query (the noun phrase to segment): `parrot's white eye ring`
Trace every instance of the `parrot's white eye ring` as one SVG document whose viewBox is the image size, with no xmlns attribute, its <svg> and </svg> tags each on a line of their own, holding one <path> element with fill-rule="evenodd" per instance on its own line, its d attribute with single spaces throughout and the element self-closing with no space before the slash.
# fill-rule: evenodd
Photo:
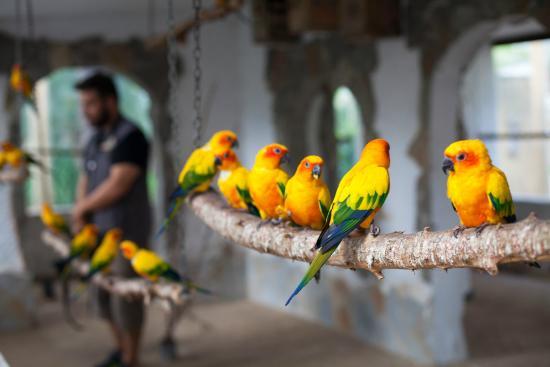
<svg viewBox="0 0 550 367">
<path fill-rule="evenodd" d="M 274 151 L 276 154 L 281 154 L 281 149 L 279 148 L 275 148 Z"/>
<path fill-rule="evenodd" d="M 305 163 L 305 167 L 308 168 L 310 167 L 310 164 L 307 160 Z"/>
<path fill-rule="evenodd" d="M 458 161 L 462 161 L 466 158 L 466 154 L 465 153 L 462 153 L 458 154 L 456 158 Z"/>
</svg>

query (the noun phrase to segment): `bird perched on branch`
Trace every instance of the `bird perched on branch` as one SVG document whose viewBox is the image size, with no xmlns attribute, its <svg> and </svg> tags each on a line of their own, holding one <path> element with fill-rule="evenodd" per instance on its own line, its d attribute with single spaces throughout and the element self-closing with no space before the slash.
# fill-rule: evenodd
<svg viewBox="0 0 550 367">
<path fill-rule="evenodd" d="M 186 162 L 179 175 L 177 185 L 169 197 L 169 205 L 166 218 L 155 236 L 156 240 L 160 237 L 179 210 L 184 200 L 190 193 L 197 192 L 204 192 L 209 188 L 212 180 L 218 171 L 218 167 L 221 163 L 219 159 L 216 155 L 220 154 L 229 149 L 238 147 L 238 139 L 235 133 L 229 130 L 223 130 L 214 134 L 208 142 L 203 146 L 194 150 Z"/>
<path fill-rule="evenodd" d="M 3 161 L 5 165 L 10 166 L 14 168 L 18 168 L 25 164 L 32 164 L 38 166 L 41 170 L 46 171 L 46 167 L 42 163 L 36 159 L 29 153 L 19 148 L 10 142 L 1 142 L 1 150 L 3 157 L 0 161 Z"/>
<path fill-rule="evenodd" d="M 288 299 L 285 305 L 289 304 L 292 300 L 316 275 L 345 237 L 357 228 L 371 228 L 373 235 L 377 235 L 379 231 L 372 223 L 375 216 L 384 203 L 389 193 L 390 186 L 389 165 L 390 167 L 389 145 L 387 141 L 382 139 L 376 139 L 369 142 L 362 151 L 359 161 L 344 175 L 339 184 L 328 214 L 329 219 L 325 224 L 314 247 L 318 251 L 304 277 Z"/>
<path fill-rule="evenodd" d="M 288 174 L 280 168 L 280 165 L 288 161 L 288 150 L 284 145 L 278 144 L 271 144 L 264 147 L 257 153 L 254 165 L 249 174 L 248 183 L 250 194 L 254 204 L 259 210 L 262 219 L 280 219 L 280 209 L 284 204 L 285 187 L 288 180 Z"/>
<path fill-rule="evenodd" d="M 153 282 L 157 282 L 161 278 L 175 282 L 180 283 L 184 286 L 183 293 L 189 293 L 192 289 L 204 294 L 212 294 L 209 290 L 200 287 L 195 284 L 188 278 L 181 275 L 175 270 L 170 265 L 154 252 L 150 250 L 139 248 L 137 244 L 131 241 L 125 240 L 120 244 L 120 248 L 125 258 L 131 261 L 131 264 L 135 272 L 141 276 Z"/>
<path fill-rule="evenodd" d="M 286 215 L 297 225 L 309 227 L 319 230 L 323 227 L 328 213 L 331 202 L 331 195 L 327 186 L 321 177 L 322 169 L 325 161 L 320 157 L 315 155 L 311 155 L 304 158 L 300 163 L 296 170 L 295 174 L 287 182 L 285 191 L 284 210 Z"/>
<path fill-rule="evenodd" d="M 247 209 L 252 215 L 260 216 L 258 209 L 253 205 L 249 190 L 248 181 L 249 171 L 241 165 L 235 152 L 231 150 L 229 150 L 218 156 L 222 162 L 219 168 L 220 172 L 217 183 L 222 194 L 231 207 L 239 209 Z"/>
<path fill-rule="evenodd" d="M 89 271 L 85 278 L 89 280 L 92 276 L 101 271 L 106 270 L 115 258 L 117 254 L 123 233 L 121 229 L 117 228 L 113 228 L 106 232 L 101 243 L 91 258 Z"/>
<path fill-rule="evenodd" d="M 93 249 L 97 246 L 99 232 L 97 226 L 93 224 L 86 224 L 83 228 L 72 240 L 69 255 L 65 258 L 57 261 L 55 264 L 60 273 L 64 273 L 68 266 L 74 259 L 85 256 L 91 253 Z"/>
<path fill-rule="evenodd" d="M 41 213 L 41 219 L 44 225 L 53 233 L 57 235 L 61 234 L 65 234 L 70 238 L 72 237 L 72 233 L 63 216 L 55 212 L 52 208 L 48 203 L 43 203 Z"/>
<path fill-rule="evenodd" d="M 35 111 L 37 111 L 36 102 L 35 104 L 33 93 L 33 85 L 27 72 L 18 64 L 14 64 L 11 71 L 10 80 L 10 85 L 13 91 L 22 95 L 25 101 L 31 105 Z"/>
</svg>

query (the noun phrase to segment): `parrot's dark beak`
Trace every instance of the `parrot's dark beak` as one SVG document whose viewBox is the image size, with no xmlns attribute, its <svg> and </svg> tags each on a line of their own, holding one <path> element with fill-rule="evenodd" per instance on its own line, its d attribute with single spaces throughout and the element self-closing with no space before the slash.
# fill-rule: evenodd
<svg viewBox="0 0 550 367">
<path fill-rule="evenodd" d="M 215 160 L 214 162 L 216 167 L 221 166 L 222 162 L 222 160 L 218 157 L 216 155 Z"/>
<path fill-rule="evenodd" d="M 286 153 L 282 158 L 281 156 L 280 163 L 280 164 L 289 163 L 290 163 L 290 157 L 288 153 Z"/>
<path fill-rule="evenodd" d="M 449 174 L 448 173 L 448 171 L 450 171 L 454 172 L 454 164 L 452 160 L 448 158 L 445 158 L 442 163 L 442 169 L 445 175 Z"/>
<path fill-rule="evenodd" d="M 314 179 L 319 179 L 321 174 L 321 172 L 322 170 L 320 165 L 315 165 L 312 170 L 312 175 Z"/>
<path fill-rule="evenodd" d="M 231 147 L 236 149 L 239 148 L 239 142 L 236 138 L 233 142 Z"/>
</svg>

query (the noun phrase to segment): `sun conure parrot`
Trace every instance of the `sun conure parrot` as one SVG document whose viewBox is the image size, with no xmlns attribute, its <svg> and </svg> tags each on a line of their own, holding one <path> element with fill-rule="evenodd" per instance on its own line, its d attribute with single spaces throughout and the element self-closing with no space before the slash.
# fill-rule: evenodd
<svg viewBox="0 0 550 367">
<path fill-rule="evenodd" d="M 331 202 L 331 195 L 327 186 L 321 177 L 322 170 L 324 162 L 322 157 L 311 155 L 304 158 L 300 163 L 296 170 L 295 174 L 287 182 L 285 191 L 284 210 L 291 220 L 298 225 L 320 230 L 323 226 L 328 213 Z"/>
<path fill-rule="evenodd" d="M 14 64 L 11 71 L 10 80 L 10 85 L 13 91 L 22 95 L 25 101 L 31 105 L 35 111 L 38 111 L 34 100 L 33 91 L 33 86 L 30 80 L 28 73 L 18 64 Z"/>
<path fill-rule="evenodd" d="M 239 209 L 247 209 L 252 215 L 260 216 L 259 212 L 252 202 L 248 186 L 248 181 L 249 171 L 241 165 L 237 156 L 234 151 L 228 150 L 220 156 L 221 164 L 219 167 L 220 172 L 217 183 L 222 194 L 231 207 Z"/>
<path fill-rule="evenodd" d="M 447 194 L 453 208 L 460 220 L 460 225 L 454 231 L 455 237 L 467 227 L 476 227 L 476 233 L 481 233 L 485 227 L 492 224 L 507 223 L 512 223 L 516 221 L 515 208 L 510 190 L 505 174 L 498 168 L 493 165 L 485 144 L 480 140 L 463 140 L 454 142 L 445 149 L 442 168 L 447 177 Z M 531 266 L 540 267 L 539 263 L 533 262 Z"/>
<path fill-rule="evenodd" d="M 181 283 L 184 287 L 184 292 L 189 293 L 192 289 L 205 294 L 212 294 L 209 290 L 200 287 L 195 284 L 188 278 L 181 275 L 175 270 L 165 261 L 153 251 L 141 248 L 139 248 L 137 244 L 129 240 L 121 241 L 120 248 L 124 257 L 130 261 L 135 272 L 141 276 L 153 282 L 157 282 L 161 278 L 174 282 Z"/>
<path fill-rule="evenodd" d="M 217 172 L 220 161 L 216 156 L 227 150 L 238 146 L 238 139 L 234 132 L 227 130 L 216 132 L 209 141 L 203 146 L 194 150 L 186 162 L 179 175 L 177 185 L 169 197 L 169 204 L 166 218 L 155 236 L 155 240 L 159 238 L 173 219 L 177 213 L 185 199 L 190 193 L 197 192 L 204 192 L 209 188 L 212 180 Z"/>
<path fill-rule="evenodd" d="M 288 174 L 280 168 L 280 165 L 288 161 L 288 150 L 284 145 L 278 144 L 271 144 L 260 149 L 256 156 L 255 162 L 250 172 L 248 179 L 249 190 L 254 204 L 259 210 L 262 219 L 280 219 L 281 216 L 279 210 L 283 206 L 284 202 L 285 187 L 288 180 Z"/>
<path fill-rule="evenodd" d="M 83 228 L 72 240 L 69 254 L 66 258 L 56 261 L 55 265 L 61 274 L 67 267 L 74 259 L 88 255 L 97 245 L 99 232 L 97 226 L 93 224 L 86 224 Z"/>
<path fill-rule="evenodd" d="M 41 213 L 41 219 L 44 225 L 53 233 L 57 235 L 64 234 L 71 238 L 72 237 L 72 233 L 63 216 L 55 212 L 52 208 L 48 203 L 43 203 Z"/>
<path fill-rule="evenodd" d="M 357 163 L 341 179 L 334 198 L 329 210 L 328 218 L 315 245 L 318 251 L 305 275 L 284 305 L 288 305 L 295 296 L 313 279 L 335 250 L 343 239 L 354 230 L 358 228 L 369 228 L 376 214 L 384 203 L 388 195 L 390 187 L 390 178 L 389 174 L 390 158 L 389 153 L 390 147 L 387 141 L 383 139 L 374 139 L 365 146 Z M 373 235 L 378 232 L 373 230 Z"/>
<path fill-rule="evenodd" d="M 121 229 L 117 228 L 113 228 L 106 232 L 99 246 L 91 258 L 89 271 L 85 278 L 89 280 L 92 276 L 101 271 L 106 270 L 115 258 L 118 252 L 120 242 L 121 242 L 123 233 Z"/>
<path fill-rule="evenodd" d="M 33 164 L 37 166 L 42 170 L 45 171 L 46 169 L 44 165 L 36 159 L 29 153 L 17 147 L 10 142 L 2 142 L 1 145 L 2 151 L 4 155 L 5 164 L 14 168 L 19 168 L 23 164 Z"/>
</svg>

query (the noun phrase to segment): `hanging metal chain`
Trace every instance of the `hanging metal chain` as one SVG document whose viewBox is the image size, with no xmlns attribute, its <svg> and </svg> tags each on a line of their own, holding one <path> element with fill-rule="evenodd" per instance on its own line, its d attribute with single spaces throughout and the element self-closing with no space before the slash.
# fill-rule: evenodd
<svg viewBox="0 0 550 367">
<path fill-rule="evenodd" d="M 22 60 L 22 35 L 21 37 L 22 32 L 21 27 L 22 21 L 21 16 L 22 18 L 21 11 L 21 4 L 20 0 L 15 0 L 15 15 L 16 25 L 14 41 L 15 43 L 14 49 L 15 47 L 14 64 L 21 64 Z"/>
<path fill-rule="evenodd" d="M 168 0 L 168 14 L 169 32 L 167 40 L 168 53 L 167 54 L 168 71 L 169 93 L 169 110 L 170 118 L 173 124 L 177 124 L 178 117 L 177 90 L 178 79 L 177 64 L 178 55 L 177 54 L 177 47 L 175 37 L 175 29 L 174 6 L 173 0 Z"/>
<path fill-rule="evenodd" d="M 193 124 L 194 132 L 194 137 L 193 142 L 196 149 L 200 145 L 201 137 L 202 114 L 201 107 L 202 102 L 201 87 L 201 79 L 202 75 L 201 64 L 201 54 L 200 31 L 201 22 L 200 18 L 201 8 L 201 0 L 193 0 L 194 16 L 193 34 L 194 46 L 193 52 L 194 66 L 193 76 L 194 78 L 194 98 L 193 102 L 194 114 Z"/>
</svg>

